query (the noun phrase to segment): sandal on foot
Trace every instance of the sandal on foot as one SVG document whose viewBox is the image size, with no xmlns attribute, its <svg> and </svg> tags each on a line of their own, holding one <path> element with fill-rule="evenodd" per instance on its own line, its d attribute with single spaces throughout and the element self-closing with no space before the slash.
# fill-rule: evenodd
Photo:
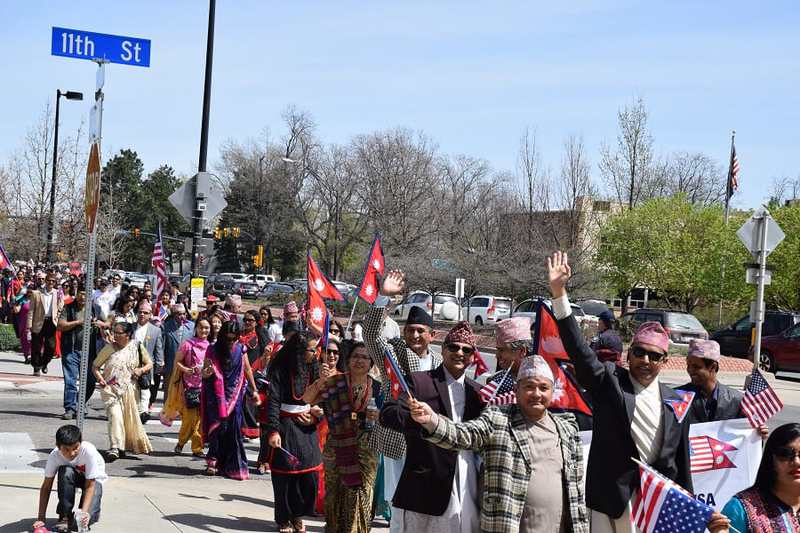
<svg viewBox="0 0 800 533">
<path fill-rule="evenodd" d="M 292 525 L 294 532 L 295 533 L 306 533 L 305 525 L 304 524 L 302 519 L 297 519 L 292 521 Z"/>
<path fill-rule="evenodd" d="M 287 522 L 287 523 L 279 525 L 279 533 L 294 533 L 294 528 L 292 524 Z"/>
<path fill-rule="evenodd" d="M 259 474 L 264 475 L 270 472 L 270 468 L 269 464 L 265 463 L 263 463 L 258 465 L 257 471 Z"/>
<path fill-rule="evenodd" d="M 213 467 L 209 466 L 205 468 L 204 474 L 207 476 L 216 476 L 217 472 L 217 470 Z"/>
<path fill-rule="evenodd" d="M 120 451 L 115 448 L 111 448 L 107 453 L 106 462 L 110 463 L 115 461 L 119 459 L 120 457 Z"/>
<path fill-rule="evenodd" d="M 174 453 L 179 455 L 180 454 L 182 453 L 183 445 L 177 444 L 174 449 Z"/>
</svg>

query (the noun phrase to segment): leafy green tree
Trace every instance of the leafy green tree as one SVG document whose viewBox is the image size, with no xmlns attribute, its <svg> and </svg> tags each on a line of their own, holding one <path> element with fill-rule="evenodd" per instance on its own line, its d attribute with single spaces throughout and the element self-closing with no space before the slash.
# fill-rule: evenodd
<svg viewBox="0 0 800 533">
<path fill-rule="evenodd" d="M 782 243 L 768 256 L 768 262 L 773 268 L 771 285 L 767 286 L 766 295 L 769 306 L 796 310 L 800 308 L 800 265 L 800 204 L 790 204 L 770 212 L 782 229 L 786 236 Z"/>
<path fill-rule="evenodd" d="M 610 219 L 601 230 L 601 241 L 596 261 L 608 285 L 623 295 L 635 287 L 648 287 L 655 290 L 669 305 L 691 312 L 697 305 L 726 301 L 740 302 L 747 296 L 747 289 L 744 283 L 744 264 L 748 257 L 734 233 L 741 223 L 740 217 L 732 217 L 729 225 L 725 227 L 722 210 L 717 206 L 706 207 L 693 205 L 682 194 L 672 197 L 649 200 L 637 208 L 622 213 Z"/>
</svg>

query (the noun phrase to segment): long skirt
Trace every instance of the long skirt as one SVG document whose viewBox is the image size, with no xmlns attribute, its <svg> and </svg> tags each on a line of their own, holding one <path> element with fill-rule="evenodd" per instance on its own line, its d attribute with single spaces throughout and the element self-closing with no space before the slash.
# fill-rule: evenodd
<svg viewBox="0 0 800 533">
<path fill-rule="evenodd" d="M 153 448 L 141 423 L 137 407 L 135 387 L 127 387 L 123 393 L 111 386 L 107 386 L 101 390 L 101 397 L 105 406 L 108 420 L 108 430 L 110 442 L 110 447 L 139 454 L 151 452 Z"/>
<path fill-rule="evenodd" d="M 207 436 L 209 447 L 206 457 L 206 461 L 209 466 L 216 469 L 219 474 L 232 479 L 241 480 L 248 480 L 249 476 L 246 453 L 241 432 L 243 420 L 243 412 L 242 405 L 238 405 L 228 417 L 221 420 L 219 426 Z M 244 400 L 241 395 L 237 401 L 244 404 Z"/>
<path fill-rule="evenodd" d="M 373 496 L 378 467 L 378 454 L 368 447 L 368 432 L 362 432 L 358 438 L 358 458 L 362 481 L 360 486 L 348 486 L 342 483 L 336 463 L 335 449 L 330 444 L 330 440 L 323 453 L 323 458 L 326 482 L 325 511 L 327 530 L 338 533 L 365 533 L 370 531 L 373 514 Z"/>
</svg>

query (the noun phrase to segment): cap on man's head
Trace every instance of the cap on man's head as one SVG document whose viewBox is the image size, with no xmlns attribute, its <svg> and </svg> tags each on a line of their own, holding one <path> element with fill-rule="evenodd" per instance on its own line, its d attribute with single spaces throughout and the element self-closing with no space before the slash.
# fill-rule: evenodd
<svg viewBox="0 0 800 533">
<path fill-rule="evenodd" d="M 476 338 L 468 322 L 465 321 L 461 321 L 454 326 L 448 333 L 444 340 L 445 344 L 450 343 L 457 343 L 466 344 L 474 348 L 476 343 Z"/>
<path fill-rule="evenodd" d="M 598 314 L 598 318 L 599 320 L 604 322 L 608 327 L 610 327 L 614 320 L 614 315 L 607 309 Z"/>
<path fill-rule="evenodd" d="M 225 301 L 225 305 L 237 305 L 237 306 L 242 304 L 242 299 L 240 295 L 236 294 L 230 294 L 226 296 Z"/>
<path fill-rule="evenodd" d="M 717 362 L 721 360 L 720 346 L 718 342 L 713 340 L 704 340 L 694 339 L 690 341 L 687 356 L 697 357 Z"/>
<path fill-rule="evenodd" d="M 666 354 L 669 350 L 669 336 L 660 323 L 655 321 L 649 321 L 641 324 L 638 328 L 632 340 L 632 344 L 647 344 L 661 349 Z"/>
<path fill-rule="evenodd" d="M 181 303 L 176 303 L 171 305 L 170 310 L 173 313 L 186 313 L 186 307 Z"/>
<path fill-rule="evenodd" d="M 150 302 L 146 299 L 143 299 L 139 304 L 138 309 L 139 311 L 152 312 L 152 306 Z"/>
<path fill-rule="evenodd" d="M 292 313 L 298 313 L 299 311 L 298 307 L 296 302 L 292 301 L 289 301 L 284 305 L 283 310 L 284 315 Z"/>
<path fill-rule="evenodd" d="M 541 355 L 534 355 L 530 356 L 527 356 L 522 359 L 517 375 L 517 383 L 525 379 L 533 379 L 537 377 L 543 377 L 554 383 L 555 379 L 552 370 L 546 360 Z"/>
<path fill-rule="evenodd" d="M 504 346 L 516 341 L 531 341 L 532 339 L 530 328 L 531 328 L 531 320 L 526 317 L 516 317 L 503 320 L 496 325 L 496 344 L 499 346 Z"/>
<path fill-rule="evenodd" d="M 428 313 L 420 307 L 416 306 L 412 306 L 410 310 L 407 318 L 406 325 L 424 325 L 433 328 L 433 320 L 430 314 Z"/>
</svg>

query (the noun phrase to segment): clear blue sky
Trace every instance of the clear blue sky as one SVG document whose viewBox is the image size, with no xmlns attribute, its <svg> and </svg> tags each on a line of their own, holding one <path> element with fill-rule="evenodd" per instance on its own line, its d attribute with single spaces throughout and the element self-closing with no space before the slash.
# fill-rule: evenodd
<svg viewBox="0 0 800 533">
<path fill-rule="evenodd" d="M 727 166 L 730 130 L 736 128 L 741 172 L 735 207 L 753 207 L 764 200 L 773 176 L 797 176 L 800 72 L 798 66 L 800 11 L 795 1 L 755 2 L 734 1 L 610 2 L 571 0 L 567 2 L 271 1 L 218 0 L 208 166 L 214 167 L 224 140 L 257 137 L 267 126 L 275 136 L 281 133 L 280 112 L 290 103 L 310 112 L 318 122 L 320 138 L 328 142 L 345 142 L 353 135 L 399 125 L 425 131 L 444 151 L 486 158 L 496 169 L 514 170 L 520 134 L 527 125 L 537 130 L 544 161 L 557 171 L 564 136 L 583 133 L 597 180 L 600 141 L 615 141 L 617 108 L 641 95 L 648 105 L 657 151 L 703 151 Z M 49 56 L 52 25 L 152 39 L 151 69 L 112 65 L 107 67 L 103 154 L 129 147 L 138 151 L 148 172 L 164 162 L 187 175 L 197 166 L 207 15 L 206 1 L 3 2 L 0 8 L 3 78 L 1 87 L 0 162 L 16 148 L 57 88 L 93 92 L 96 66 L 92 62 Z M 89 101 L 62 104 L 62 128 L 73 128 L 88 115 Z"/>
</svg>

